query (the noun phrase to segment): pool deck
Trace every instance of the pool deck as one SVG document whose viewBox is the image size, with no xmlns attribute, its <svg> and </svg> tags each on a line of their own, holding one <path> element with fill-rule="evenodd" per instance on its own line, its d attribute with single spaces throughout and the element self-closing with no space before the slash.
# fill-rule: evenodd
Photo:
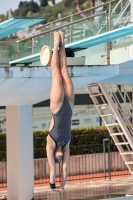
<svg viewBox="0 0 133 200">
<path fill-rule="evenodd" d="M 66 184 L 65 191 L 59 193 L 51 191 L 52 190 L 48 187 L 50 186 L 43 186 L 35 185 L 34 192 L 34 199 L 37 200 L 49 199 L 53 200 L 63 199 L 61 200 L 74 199 L 83 199 L 83 197 L 89 199 L 99 199 L 106 199 L 116 197 L 127 196 L 125 197 L 133 195 L 133 177 L 130 176 L 124 177 L 121 176 L 120 178 L 112 178 L 110 181 L 109 179 L 105 180 L 81 181 L 80 182 L 74 181 L 68 184 Z M 6 188 L 1 188 L 0 195 L 4 195 L 7 196 L 7 192 Z"/>
</svg>

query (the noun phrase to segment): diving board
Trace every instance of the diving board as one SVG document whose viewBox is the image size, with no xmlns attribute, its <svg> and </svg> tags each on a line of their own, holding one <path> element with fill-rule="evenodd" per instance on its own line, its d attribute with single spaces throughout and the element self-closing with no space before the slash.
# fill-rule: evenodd
<svg viewBox="0 0 133 200">
<path fill-rule="evenodd" d="M 88 38 L 78 41 L 74 42 L 70 44 L 65 45 L 66 51 L 68 51 L 74 49 L 78 50 L 79 48 L 79 50 L 88 48 L 94 46 L 104 43 L 110 42 L 117 39 L 128 36 L 133 34 L 133 25 L 128 25 L 130 26 L 127 26 L 114 30 L 100 34 L 92 37 Z"/>
<path fill-rule="evenodd" d="M 80 40 L 79 41 L 68 44 L 65 45 L 66 52 L 73 51 L 71 50 L 75 51 L 88 48 L 94 46 L 98 45 L 103 43 L 110 42 L 113 40 L 114 40 L 131 35 L 133 34 L 133 25 L 129 25 L 129 26 L 124 27 L 114 30 L 104 33 L 88 38 Z M 8 63 L 12 65 L 15 64 L 28 64 L 40 61 L 40 53 L 36 53 L 38 54 L 35 54 L 18 59 L 10 62 Z"/>
<path fill-rule="evenodd" d="M 1 39 L 7 36 L 17 32 L 28 27 L 38 23 L 46 19 L 42 17 L 40 18 L 13 18 L 0 23 L 0 39 Z"/>
</svg>

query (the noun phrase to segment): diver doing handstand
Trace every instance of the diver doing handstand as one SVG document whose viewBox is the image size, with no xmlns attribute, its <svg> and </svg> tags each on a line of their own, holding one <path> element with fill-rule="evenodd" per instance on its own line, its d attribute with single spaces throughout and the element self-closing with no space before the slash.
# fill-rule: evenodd
<svg viewBox="0 0 133 200">
<path fill-rule="evenodd" d="M 64 190 L 64 189 L 66 182 L 68 169 L 69 157 L 69 148 L 71 137 L 71 125 L 72 111 L 74 104 L 74 89 L 73 84 L 68 72 L 67 65 L 65 48 L 64 39 L 64 33 L 60 31 L 54 33 L 54 46 L 50 64 L 52 73 L 52 82 L 50 94 L 50 109 L 52 113 L 52 117 L 49 129 L 49 133 L 47 137 L 47 143 L 46 148 L 48 161 L 50 169 L 50 185 L 51 189 L 55 191 L 59 191 Z M 55 184 L 56 172 L 56 163 L 59 163 L 62 159 L 62 163 L 61 178 L 62 176 L 61 186 L 57 189 Z"/>
</svg>

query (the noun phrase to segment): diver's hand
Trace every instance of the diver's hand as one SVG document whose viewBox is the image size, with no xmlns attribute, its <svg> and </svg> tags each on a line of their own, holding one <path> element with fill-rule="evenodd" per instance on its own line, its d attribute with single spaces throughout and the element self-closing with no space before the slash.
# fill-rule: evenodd
<svg viewBox="0 0 133 200">
<path fill-rule="evenodd" d="M 59 192 L 59 190 L 60 189 L 56 188 L 51 190 L 55 191 L 53 192 Z"/>
<path fill-rule="evenodd" d="M 65 190 L 64 189 L 64 188 L 61 187 L 59 190 L 60 192 Z"/>
<path fill-rule="evenodd" d="M 59 192 L 64 191 L 64 187 L 59 186 L 59 187 L 54 188 L 56 189 L 51 189 L 55 192 Z"/>
<path fill-rule="evenodd" d="M 64 191 L 64 187 L 60 186 L 58 188 L 59 192 Z"/>
</svg>

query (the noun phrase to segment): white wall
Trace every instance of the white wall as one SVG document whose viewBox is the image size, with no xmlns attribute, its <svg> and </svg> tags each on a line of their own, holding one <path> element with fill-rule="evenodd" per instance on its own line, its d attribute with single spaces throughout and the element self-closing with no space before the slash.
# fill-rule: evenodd
<svg viewBox="0 0 133 200">
<path fill-rule="evenodd" d="M 113 64 L 118 64 L 129 60 L 133 59 L 133 45 L 129 45 L 131 46 L 128 46 L 112 50 L 111 49 L 110 56 L 110 63 Z"/>
</svg>

